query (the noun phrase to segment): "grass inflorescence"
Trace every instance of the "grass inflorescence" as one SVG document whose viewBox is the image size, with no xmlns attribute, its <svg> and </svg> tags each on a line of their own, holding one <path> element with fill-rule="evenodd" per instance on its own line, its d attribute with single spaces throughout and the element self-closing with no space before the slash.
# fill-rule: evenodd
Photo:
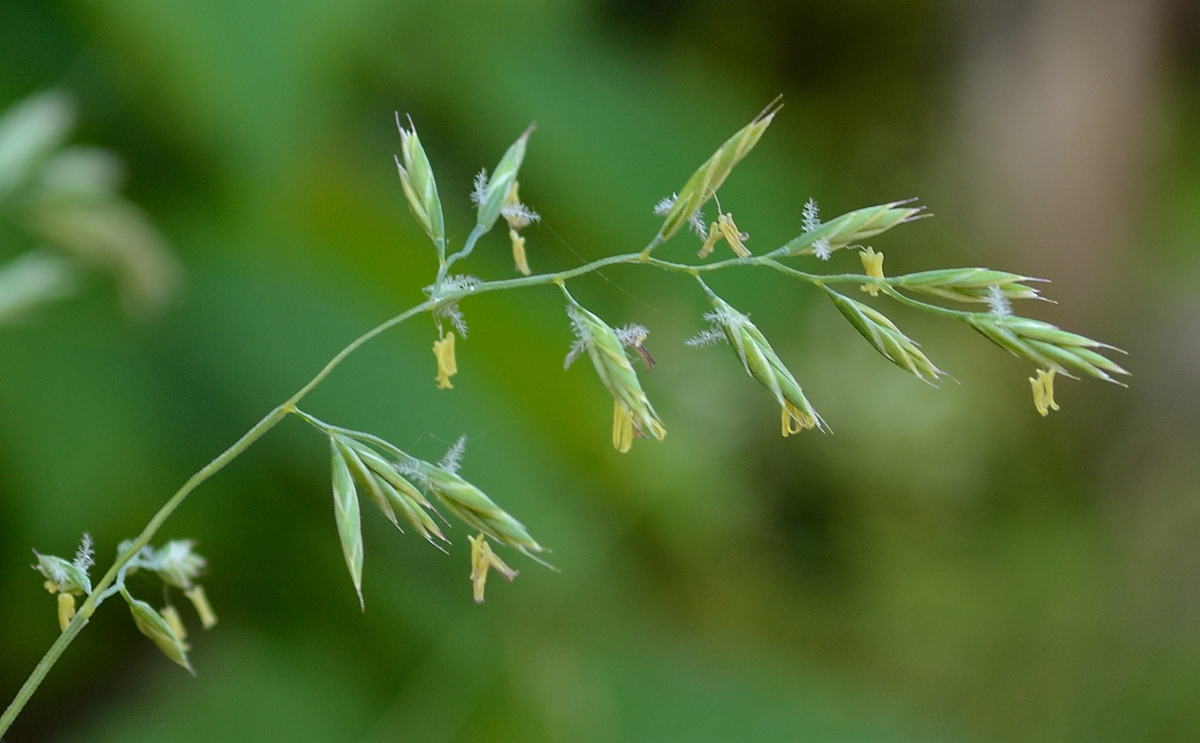
<svg viewBox="0 0 1200 743">
<path fill-rule="evenodd" d="M 1015 313 L 1012 302 L 1040 298 L 1035 278 L 979 267 L 947 268 L 893 276 L 885 274 L 883 253 L 862 243 L 928 214 L 910 199 L 857 209 L 823 222 L 816 201 L 810 199 L 796 219 L 800 234 L 775 249 L 755 254 L 747 245 L 750 237 L 718 203 L 716 221 L 706 222 L 704 210 L 737 165 L 760 141 L 780 109 L 777 100 L 722 144 L 677 190 L 653 208 L 664 222 L 641 251 L 611 255 L 565 271 L 535 274 L 522 229 L 541 219 L 519 196 L 519 174 L 534 127 L 530 126 L 509 147 L 491 173 L 481 171 L 470 194 L 476 222 L 461 247 L 451 252 L 436 175 L 411 119 L 397 118 L 401 151 L 396 157 L 401 186 L 415 219 L 431 241 L 439 267 L 423 301 L 374 327 L 342 349 L 307 383 L 190 479 L 162 506 L 138 536 L 120 544 L 116 560 L 96 583 L 90 579 L 93 545 L 86 534 L 74 560 L 39 554 L 34 566 L 57 601 L 62 632 L 0 719 L 2 736 L 47 673 L 103 601 L 118 594 L 126 601 L 136 627 L 172 661 L 191 671 L 185 624 L 169 595 L 181 591 L 207 630 L 217 619 L 198 580 L 207 565 L 190 540 L 175 540 L 155 550 L 148 545 L 171 513 L 193 491 L 289 415 L 303 419 L 329 442 L 334 522 L 355 593 L 364 608 L 362 510 L 363 497 L 400 531 L 410 529 L 441 551 L 447 544 L 445 512 L 470 528 L 470 579 L 474 601 L 484 601 L 487 576 L 493 569 L 510 583 L 518 574 L 496 551 L 504 547 L 543 564 L 548 551 L 518 519 L 461 472 L 466 438 L 460 439 L 438 463 L 423 460 L 372 434 L 326 423 L 299 408 L 299 403 L 354 351 L 390 328 L 426 312 L 431 316 L 437 389 L 454 389 L 450 378 L 459 372 L 454 345 L 469 332 L 462 304 L 483 293 L 554 284 L 562 293 L 576 340 L 567 353 L 566 366 L 585 353 L 614 403 L 612 446 L 627 453 L 638 438 L 664 439 L 667 428 L 643 387 L 636 364 L 649 374 L 655 362 L 646 346 L 650 330 L 638 323 L 615 329 L 572 297 L 566 282 L 616 264 L 640 265 L 692 277 L 712 309 L 702 318 L 711 324 L 688 343 L 697 347 L 726 341 L 743 368 L 779 405 L 782 436 L 829 429 L 786 364 L 747 313 L 735 308 L 702 280 L 705 272 L 757 266 L 785 274 L 824 293 L 850 324 L 883 358 L 925 383 L 935 384 L 945 373 L 881 309 L 836 288 L 859 286 L 872 301 L 887 300 L 970 326 L 998 346 L 1032 363 L 1037 375 L 1030 378 L 1036 411 L 1043 416 L 1059 408 L 1052 393 L 1055 375 L 1085 375 L 1112 382 L 1127 372 L 1104 354 L 1113 347 Z M 38 184 L 39 163 L 60 147 L 65 128 L 60 99 L 35 101 L 0 121 L 0 199 Z M 517 277 L 484 280 L 449 271 L 454 264 L 467 258 L 503 216 L 508 231 Z M 36 256 L 13 268 L 25 283 L 14 284 L 38 301 L 61 294 L 69 281 L 69 269 Z M 700 242 L 698 263 L 678 263 L 654 257 L 653 252 L 687 226 Z M 154 573 L 163 583 L 167 604 L 159 609 L 129 593 L 124 577 L 138 570 Z M 837 250 L 859 250 L 863 273 L 813 273 Z M 51 231 L 69 244 L 86 236 L 80 224 L 60 216 Z M 987 306 L 987 311 L 964 311 L 927 300 Z M 722 240 L 734 257 L 707 261 Z M 105 214 L 124 213 L 108 189 Z M 5 306 L 6 277 L 0 268 L 0 320 Z M 40 117 L 58 127 L 48 133 L 29 123 Z"/>
</svg>

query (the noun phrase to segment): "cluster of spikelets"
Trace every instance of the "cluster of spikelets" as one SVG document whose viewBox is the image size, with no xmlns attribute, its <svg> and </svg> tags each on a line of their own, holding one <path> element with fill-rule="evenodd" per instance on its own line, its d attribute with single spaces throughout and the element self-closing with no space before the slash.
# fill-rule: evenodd
<svg viewBox="0 0 1200 743">
<path fill-rule="evenodd" d="M 536 554 L 547 550 L 529 535 L 525 526 L 500 507 L 480 489 L 458 474 L 467 439 L 461 437 L 437 464 L 414 457 L 382 438 L 366 433 L 331 425 L 299 410 L 297 414 L 329 438 L 331 450 L 332 480 L 335 518 L 346 564 L 362 605 L 363 542 L 359 493 L 364 493 L 371 502 L 398 530 L 403 531 L 402 521 L 436 547 L 450 543 L 437 522 L 449 524 L 435 506 L 435 501 L 479 535 L 472 540 L 472 578 L 475 600 L 482 603 L 488 568 L 494 568 L 510 581 L 518 574 L 502 562 L 486 544 L 487 537 L 540 561 Z"/>
<path fill-rule="evenodd" d="M 44 586 L 49 593 L 57 596 L 59 625 L 64 633 L 76 616 L 76 596 L 83 596 L 92 603 L 86 603 L 82 620 L 86 621 L 97 604 L 109 595 L 119 593 L 127 603 L 137 629 L 152 641 L 168 658 L 193 673 L 187 654 L 190 648 L 186 641 L 188 635 L 180 613 L 170 600 L 172 588 L 181 591 L 194 608 L 204 629 L 210 629 L 218 622 L 203 587 L 196 582 L 206 567 L 206 560 L 194 551 L 194 542 L 190 540 L 172 540 L 156 550 L 147 546 L 137 550 L 121 569 L 113 586 L 101 596 L 94 597 L 88 569 L 95 563 L 91 536 L 85 532 L 73 560 L 34 552 L 39 561 L 33 566 L 45 579 Z M 140 570 L 153 574 L 162 582 L 165 606 L 159 610 L 131 595 L 126 585 L 126 578 Z M 120 543 L 117 551 L 119 556 L 131 551 L 133 546 L 132 540 Z"/>
<path fill-rule="evenodd" d="M 713 309 L 704 316 L 712 325 L 687 342 L 694 347 L 726 341 L 747 373 L 764 387 L 780 406 L 781 430 L 784 437 L 809 429 L 829 430 L 795 378 L 752 319 L 716 294 L 701 278 L 701 271 L 726 265 L 762 265 L 795 275 L 819 286 L 856 331 L 887 360 L 925 382 L 935 384 L 944 374 L 917 344 L 880 310 L 834 289 L 818 275 L 804 273 L 784 264 L 785 259 L 810 256 L 826 262 L 840 249 L 858 250 L 863 270 L 861 289 L 872 298 L 884 294 L 910 306 L 962 320 L 998 345 L 1041 366 L 1032 382 L 1037 411 L 1043 415 L 1058 409 L 1053 397 L 1054 374 L 1082 373 L 1110 381 L 1125 370 L 1096 351 L 1111 347 L 1041 322 L 1012 315 L 1011 300 L 1040 298 L 1029 277 L 982 268 L 954 268 L 888 277 L 884 271 L 884 254 L 862 243 L 897 226 L 929 215 L 910 199 L 859 209 L 822 222 L 815 200 L 810 199 L 801 214 L 802 233 L 773 251 L 756 256 L 747 246 L 750 235 L 739 228 L 732 213 L 719 208 L 715 221 L 707 221 L 703 210 L 738 163 L 756 145 L 780 108 L 773 103 L 718 148 L 676 192 L 660 201 L 653 210 L 665 219 L 651 243 L 637 256 L 638 261 L 694 275 Z M 461 252 L 446 257 L 439 199 L 432 170 L 410 120 L 408 130 L 401 126 L 402 154 L 397 160 L 409 206 L 436 246 L 439 260 L 438 280 L 426 290 L 437 303 L 438 338 L 434 343 L 438 388 L 452 388 L 451 377 L 458 373 L 454 332 L 444 332 L 440 321 L 447 318 L 464 338 L 467 328 L 458 302 L 483 282 L 468 276 L 447 274 L 450 265 L 471 253 L 477 240 L 505 216 L 517 271 L 530 275 L 524 238 L 517 231 L 540 218 L 518 199 L 518 176 L 532 126 L 509 148 L 490 178 L 485 169 L 476 180 L 472 200 L 477 208 L 476 226 Z M 664 439 L 667 430 L 644 390 L 633 362 L 642 361 L 648 372 L 654 363 L 644 344 L 649 332 L 638 324 L 616 329 L 577 302 L 566 289 L 565 278 L 549 275 L 562 290 L 576 340 L 566 358 L 566 367 L 586 351 L 599 378 L 613 399 L 613 447 L 627 453 L 637 437 Z M 708 259 L 723 241 L 734 257 L 719 264 L 677 264 L 651 259 L 651 252 L 688 226 L 702 242 L 697 257 Z M 988 312 L 965 312 L 927 303 L 911 295 L 989 306 Z M 472 540 L 477 572 L 487 542 Z M 511 546 L 518 546 L 483 529 L 481 533 Z"/>
</svg>

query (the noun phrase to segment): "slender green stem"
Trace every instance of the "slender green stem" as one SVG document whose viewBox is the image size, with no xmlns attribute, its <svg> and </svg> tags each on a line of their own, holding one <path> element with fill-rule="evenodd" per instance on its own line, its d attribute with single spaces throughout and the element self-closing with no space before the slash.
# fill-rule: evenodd
<svg viewBox="0 0 1200 743">
<path fill-rule="evenodd" d="M 943 317 L 967 322 L 981 313 L 953 310 L 913 299 L 899 292 L 893 286 L 888 286 L 883 289 L 888 295 L 905 305 Z"/>
<path fill-rule="evenodd" d="M 63 631 L 44 655 L 19 691 L 17 696 L 0 718 L 0 735 L 7 731 L 28 700 L 63 653 L 87 623 L 87 618 L 83 612 L 79 612 Z"/>
<path fill-rule="evenodd" d="M 969 320 L 975 313 L 954 310 L 913 299 L 897 291 L 894 284 L 904 277 L 897 277 L 880 279 L 858 274 L 819 275 L 802 272 L 780 263 L 768 257 L 764 257 L 759 263 L 791 276 L 804 280 L 819 286 L 827 284 L 846 283 L 873 284 L 889 296 L 903 304 L 940 316 L 961 321 Z"/>
<path fill-rule="evenodd" d="M 437 254 L 439 266 L 439 273 L 445 270 L 446 264 L 446 256 L 445 254 L 446 242 L 445 238 L 437 238 L 434 242 L 435 249 Z"/>
<path fill-rule="evenodd" d="M 481 224 L 477 224 L 473 229 L 466 240 L 462 249 L 448 257 L 440 266 L 435 285 L 440 284 L 447 274 L 450 267 L 457 261 L 469 256 L 473 250 L 477 242 L 488 230 Z"/>
<path fill-rule="evenodd" d="M 660 233 L 654 237 L 648 245 L 644 248 L 639 257 L 644 260 L 649 258 L 652 251 L 657 247 L 665 242 Z"/>
</svg>

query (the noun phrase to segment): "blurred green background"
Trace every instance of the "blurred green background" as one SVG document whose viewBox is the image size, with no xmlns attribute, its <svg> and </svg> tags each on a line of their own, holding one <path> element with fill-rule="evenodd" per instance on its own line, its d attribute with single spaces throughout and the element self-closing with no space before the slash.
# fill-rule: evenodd
<svg viewBox="0 0 1200 743">
<path fill-rule="evenodd" d="M 521 576 L 510 586 L 494 579 L 483 607 L 471 603 L 465 529 L 455 528 L 449 557 L 366 511 L 365 614 L 347 578 L 331 516 L 327 444 L 299 421 L 289 420 L 189 499 L 161 538 L 195 537 L 211 565 L 205 584 L 222 623 L 193 637 L 194 680 L 160 656 L 117 601 L 100 611 L 7 735 L 10 741 L 1200 741 L 1200 121 L 1200 7 L 1180 0 L 973 0 L 955 3 L 863 0 L 536 0 L 415 2 L 284 0 L 0 0 L 0 110 L 47 87 L 72 92 L 81 112 L 75 140 L 116 150 L 128 163 L 128 194 L 160 226 L 184 268 L 183 291 L 156 322 L 127 319 L 111 280 L 96 274 L 81 295 L 0 330 L 0 699 L 6 705 L 59 629 L 28 549 L 69 555 L 84 529 L 96 536 L 102 567 L 179 484 L 297 387 L 358 332 L 418 301 L 437 264 L 396 179 L 394 111 L 412 114 L 437 173 L 452 240 L 467 235 L 470 179 L 536 119 L 520 193 L 545 219 L 525 232 L 535 272 L 642 247 L 658 225 L 650 207 L 779 92 L 786 108 L 721 193 L 758 252 L 798 234 L 802 204 L 815 195 L 825 215 L 916 195 L 938 215 L 876 239 L 890 272 L 978 264 L 1052 278 L 1051 304 L 1019 309 L 1127 349 L 1132 388 L 1060 381 L 1061 412 L 1039 419 L 1025 378 L 1033 371 L 966 329 L 879 302 L 957 380 L 931 390 L 880 359 L 815 291 L 765 271 L 721 274 L 712 283 L 763 328 L 835 432 L 780 439 L 777 406 L 724 348 L 688 350 L 680 342 L 702 326 L 703 299 L 684 278 L 628 267 L 574 282 L 574 295 L 613 324 L 646 323 L 658 365 L 644 382 L 670 433 L 620 456 L 609 446 L 611 401 L 586 363 L 561 370 L 572 333 L 554 288 L 487 296 L 463 305 L 472 333 L 459 347 L 454 391 L 435 390 L 432 322 L 420 317 L 360 351 L 305 406 L 322 419 L 377 433 L 429 459 L 464 432 L 471 438 L 463 470 L 552 548 L 558 574 L 513 555 Z M 512 275 L 507 239 L 497 230 L 465 267 L 485 279 Z M 683 236 L 663 251 L 680 259 L 697 246 Z M 844 252 L 830 268 L 858 269 Z"/>
</svg>

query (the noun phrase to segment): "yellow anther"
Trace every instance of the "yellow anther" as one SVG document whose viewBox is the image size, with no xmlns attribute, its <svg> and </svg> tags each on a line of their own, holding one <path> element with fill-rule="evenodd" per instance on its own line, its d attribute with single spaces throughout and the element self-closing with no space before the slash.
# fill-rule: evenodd
<svg viewBox="0 0 1200 743">
<path fill-rule="evenodd" d="M 192 588 L 184 591 L 185 596 L 191 601 L 201 621 L 203 628 L 207 630 L 216 625 L 218 620 L 216 615 L 208 601 L 203 586 L 197 585 Z"/>
<path fill-rule="evenodd" d="M 63 592 L 58 594 L 57 602 L 58 608 L 58 619 L 61 631 L 65 631 L 76 612 L 75 598 L 71 593 Z"/>
<path fill-rule="evenodd" d="M 519 235 L 514 229 L 510 228 L 509 231 L 515 265 L 515 269 L 519 272 L 527 276 L 531 275 L 531 271 L 527 261 L 525 246 L 525 238 Z"/>
<path fill-rule="evenodd" d="M 1040 415 L 1046 418 L 1051 410 L 1058 411 L 1059 407 L 1054 400 L 1053 382 L 1055 375 L 1055 370 L 1038 369 L 1036 378 L 1029 378 L 1032 388 L 1035 407 Z"/>
<path fill-rule="evenodd" d="M 631 449 L 634 438 L 634 427 L 633 420 L 626 408 L 618 402 L 614 402 L 613 427 L 613 447 L 622 453 L 626 453 Z"/>
<path fill-rule="evenodd" d="M 657 440 L 661 442 L 664 440 L 667 432 L 663 426 L 655 419 L 650 419 L 649 423 L 650 433 Z"/>
<path fill-rule="evenodd" d="M 181 646 L 185 652 L 191 649 L 185 641 L 187 637 L 187 632 L 185 627 L 177 610 L 174 606 L 167 606 L 160 610 L 160 614 L 169 627 L 179 640 Z"/>
<path fill-rule="evenodd" d="M 698 254 L 698 258 L 706 258 L 712 253 L 718 240 L 723 239 L 728 243 L 733 251 L 738 257 L 745 258 L 751 255 L 750 251 L 746 248 L 743 241 L 749 238 L 748 233 L 740 232 L 733 220 L 731 213 L 723 213 L 718 215 L 718 222 L 711 223 L 707 238 Z"/>
<path fill-rule="evenodd" d="M 800 410 L 789 401 L 785 401 L 781 412 L 782 434 L 784 438 L 815 427 L 816 419 Z"/>
<path fill-rule="evenodd" d="M 883 271 L 883 264 L 884 256 L 882 252 L 876 253 L 871 246 L 860 252 L 860 258 L 867 276 L 878 279 L 885 278 Z M 879 291 L 879 287 L 873 284 L 862 284 L 861 290 L 868 293 L 873 297 L 877 296 Z"/>
<path fill-rule="evenodd" d="M 749 238 L 748 233 L 743 233 L 739 231 L 733 220 L 731 213 L 725 213 L 719 215 L 717 226 L 722 235 L 733 251 L 738 257 L 743 258 L 749 257 L 751 253 L 745 246 L 743 241 Z"/>
<path fill-rule="evenodd" d="M 527 276 L 531 274 L 526 257 L 524 238 L 519 235 L 518 231 L 529 225 L 537 216 L 521 204 L 519 196 L 519 183 L 514 181 L 506 194 L 501 213 L 507 221 L 516 270 Z"/>
<path fill-rule="evenodd" d="M 433 349 L 437 363 L 438 371 L 436 379 L 439 389 L 454 388 L 449 378 L 455 375 L 457 371 L 455 352 L 455 337 L 453 331 L 447 333 L 439 340 L 434 342 Z"/>
<path fill-rule="evenodd" d="M 700 259 L 707 258 L 713 251 L 717 242 L 720 238 L 721 234 L 718 223 L 712 223 L 709 228 L 708 235 L 701 249 L 697 254 Z"/>
<path fill-rule="evenodd" d="M 510 583 L 518 575 L 518 571 L 507 566 L 492 550 L 484 534 L 481 533 L 474 537 L 468 537 L 471 544 L 471 563 L 472 567 L 470 578 L 473 584 L 473 595 L 476 603 L 484 602 L 486 582 L 489 569 L 494 569 Z"/>
</svg>

